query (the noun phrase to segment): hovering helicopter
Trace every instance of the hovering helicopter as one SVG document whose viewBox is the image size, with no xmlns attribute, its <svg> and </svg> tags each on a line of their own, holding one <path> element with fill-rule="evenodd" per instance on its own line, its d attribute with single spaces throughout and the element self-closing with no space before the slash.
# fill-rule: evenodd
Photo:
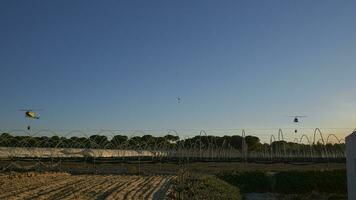
<svg viewBox="0 0 356 200">
<path fill-rule="evenodd" d="M 305 118 L 308 116 L 290 116 L 288 117 L 293 117 L 293 119 L 294 117 L 293 122 L 296 124 L 300 123 L 300 119 L 298 118 Z M 297 133 L 298 131 L 299 130 L 295 129 L 294 132 Z"/>
<path fill-rule="evenodd" d="M 39 114 L 34 111 L 42 111 L 42 109 L 21 109 L 18 111 L 22 111 L 25 112 L 25 117 L 31 119 L 40 119 L 40 118 Z M 31 129 L 30 125 L 28 125 L 27 128 L 27 130 L 30 130 Z"/>
</svg>

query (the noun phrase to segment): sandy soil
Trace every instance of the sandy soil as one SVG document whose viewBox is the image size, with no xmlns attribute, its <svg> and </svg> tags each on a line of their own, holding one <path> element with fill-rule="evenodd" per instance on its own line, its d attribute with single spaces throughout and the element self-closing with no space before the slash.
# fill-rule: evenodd
<svg viewBox="0 0 356 200">
<path fill-rule="evenodd" d="M 171 181 L 174 177 L 170 176 L 137 176 L 115 175 L 72 175 L 65 173 L 18 173 L 14 174 L 0 174 L 0 199 L 113 199 L 165 199 L 165 197 L 168 192 Z"/>
</svg>

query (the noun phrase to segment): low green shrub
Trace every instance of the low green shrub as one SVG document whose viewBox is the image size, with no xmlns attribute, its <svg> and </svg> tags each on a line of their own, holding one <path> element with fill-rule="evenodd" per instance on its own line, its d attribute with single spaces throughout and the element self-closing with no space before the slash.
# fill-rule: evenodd
<svg viewBox="0 0 356 200">
<path fill-rule="evenodd" d="M 209 200 L 241 200 L 242 198 L 240 192 L 238 188 L 231 185 L 220 179 L 213 176 L 189 176 L 184 182 L 184 183 L 181 189 L 177 184 L 175 189 L 176 191 L 175 198 L 172 199 L 195 200 L 202 200 L 200 199 Z"/>
<path fill-rule="evenodd" d="M 284 193 L 288 194 L 297 193 L 305 193 L 309 191 L 311 191 L 313 183 L 312 177 L 311 177 L 309 172 L 303 172 L 301 173 L 292 171 L 290 172 L 282 172 L 275 174 L 273 178 L 275 181 L 275 185 L 274 190 L 279 193 Z"/>
<path fill-rule="evenodd" d="M 288 194 L 298 194 L 309 193 L 313 191 L 320 193 L 334 193 L 345 194 L 347 191 L 347 187 L 346 170 L 334 170 L 332 171 L 293 171 L 279 172 L 273 175 L 269 176 L 263 172 L 238 172 L 227 174 L 222 174 L 218 175 L 218 177 L 230 184 L 240 188 L 242 192 L 246 193 L 253 192 L 257 192 L 261 193 L 266 192 L 272 192 Z"/>
<path fill-rule="evenodd" d="M 269 199 L 288 200 L 347 200 L 347 194 L 335 194 L 325 193 L 309 192 L 311 193 L 295 194 L 291 194 L 271 193 L 250 193 L 245 195 L 245 199 Z"/>
<path fill-rule="evenodd" d="M 226 174 L 228 173 L 218 175 L 218 177 L 235 186 L 240 188 L 242 192 L 267 192 L 271 191 L 271 182 L 270 177 L 265 174 L 264 172 L 255 171 L 253 172 L 237 172 L 230 174 Z"/>
<path fill-rule="evenodd" d="M 347 193 L 347 185 L 346 170 L 335 170 L 333 171 L 313 171 L 303 172 L 297 171 L 283 172 L 277 173 L 274 177 L 276 183 L 274 189 L 276 192 L 283 193 L 308 193 L 312 191 L 316 191 L 322 193 Z"/>
</svg>

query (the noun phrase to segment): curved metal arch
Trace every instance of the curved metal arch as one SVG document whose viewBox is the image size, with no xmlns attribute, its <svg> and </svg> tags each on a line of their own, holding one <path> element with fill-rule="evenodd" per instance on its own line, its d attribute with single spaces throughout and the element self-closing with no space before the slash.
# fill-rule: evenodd
<svg viewBox="0 0 356 200">
<path fill-rule="evenodd" d="M 306 139 L 308 143 L 307 146 L 309 146 L 310 150 L 310 156 L 313 157 L 313 151 L 311 142 L 307 135 L 303 134 L 300 139 L 300 142 L 298 143 L 302 144 L 303 138 L 307 138 Z M 300 150 L 298 146 L 298 152 Z"/>
<path fill-rule="evenodd" d="M 24 145 L 25 146 L 30 143 L 28 142 L 30 141 L 37 137 L 40 137 L 40 133 L 43 132 L 49 132 L 56 134 L 52 131 L 50 130 L 41 130 L 31 134 L 30 132 L 23 131 L 19 131 L 24 133 L 27 135 L 23 135 L 19 137 L 30 137 L 28 138 L 24 138 L 24 140 L 21 140 L 19 144 L 20 144 L 20 146 Z M 44 141 L 36 141 L 34 145 L 34 147 L 36 147 L 41 146 L 38 144 L 40 144 Z M 46 137 L 48 142 L 48 140 L 49 138 L 47 136 L 43 136 L 41 137 Z"/>
<path fill-rule="evenodd" d="M 203 133 L 206 137 L 207 135 L 205 131 L 205 130 L 200 130 L 199 136 L 200 134 L 199 141 L 199 156 L 201 160 L 203 155 L 201 154 L 203 153 L 202 150 L 202 135 Z"/>
<path fill-rule="evenodd" d="M 278 132 L 278 141 L 284 141 L 284 137 L 282 129 L 279 129 Z"/>
<path fill-rule="evenodd" d="M 325 143 L 323 135 L 320 129 L 318 128 L 317 127 L 314 131 L 314 137 L 313 142 L 315 145 L 316 138 L 316 134 L 319 133 L 320 138 L 321 138 L 324 145 L 325 145 Z"/>
<path fill-rule="evenodd" d="M 27 135 L 29 135 L 29 132 L 24 130 L 18 129 L 13 129 L 15 130 L 11 130 L 6 133 L 12 134 L 17 132 L 21 132 Z"/>
<path fill-rule="evenodd" d="M 270 145 L 272 145 L 272 142 L 275 142 L 276 140 L 275 136 L 272 134 L 270 137 Z M 273 141 L 272 140 L 273 138 Z"/>
<path fill-rule="evenodd" d="M 168 130 L 167 134 L 170 135 L 171 133 L 175 133 L 173 134 L 179 137 L 179 135 L 178 131 L 174 130 L 175 129 L 171 129 L 169 130 Z"/>
<path fill-rule="evenodd" d="M 115 131 L 111 131 L 113 135 L 112 136 L 110 140 L 110 146 L 112 146 L 112 148 L 117 149 L 124 150 L 125 148 L 125 144 L 126 146 L 129 138 L 127 135 L 123 134 L 121 134 L 119 130 L 113 130 Z M 126 136 L 127 138 L 127 140 L 122 143 L 118 144 L 115 142 L 117 141 L 113 141 L 113 139 L 115 136 L 119 136 L 118 135 L 122 136 Z"/>
<path fill-rule="evenodd" d="M 174 130 L 175 129 L 170 129 L 170 131 L 169 129 L 167 133 L 169 136 L 172 132 L 173 134 L 171 135 L 174 135 L 178 137 L 180 141 L 181 139 L 179 135 L 178 131 Z M 180 151 L 179 150 L 184 148 L 185 144 L 178 141 L 178 145 L 175 146 L 176 150 L 176 151 Z"/>
<path fill-rule="evenodd" d="M 63 136 L 59 137 L 60 136 L 56 135 L 57 136 L 60 138 L 62 138 L 62 137 L 66 138 L 70 135 L 74 133 L 79 133 L 89 140 L 89 138 L 86 134 L 85 132 L 78 130 L 72 130 L 74 131 L 70 131 L 64 134 Z M 64 141 L 60 139 L 56 146 L 53 148 L 58 148 Z"/>
<path fill-rule="evenodd" d="M 315 141 L 317 132 L 319 133 L 320 137 L 320 139 L 318 141 L 321 139 L 323 143 L 322 142 L 323 146 L 323 149 L 326 157 L 328 157 L 328 153 L 325 147 L 325 141 L 322 133 L 320 129 L 318 128 L 317 127 L 314 131 L 314 138 L 313 142 L 315 145 Z"/>
<path fill-rule="evenodd" d="M 334 137 L 340 145 L 340 139 L 334 134 L 330 134 L 327 136 L 326 143 L 327 145 L 329 143 L 329 139 L 330 137 Z"/>
<path fill-rule="evenodd" d="M 302 142 L 304 137 L 305 138 L 306 138 L 308 142 L 308 145 L 312 145 L 311 144 L 310 140 L 307 135 L 303 134 L 300 139 L 299 144 L 304 144 Z"/>
<path fill-rule="evenodd" d="M 59 135 L 57 133 L 49 129 L 45 129 L 43 130 L 39 130 L 33 134 L 33 136 L 37 135 L 41 135 L 39 134 L 46 132 L 47 133 L 51 133 L 53 135 Z"/>
<path fill-rule="evenodd" d="M 115 133 L 115 131 L 111 130 L 99 130 L 99 132 L 95 134 L 98 135 L 103 135 L 108 137 L 108 138 L 110 141 L 113 137 L 113 136 L 117 135 Z M 112 136 L 111 137 L 110 139 L 108 136 Z M 105 133 L 110 133 L 108 134 Z"/>
<path fill-rule="evenodd" d="M 270 155 L 272 159 L 273 155 L 273 147 L 272 143 L 276 141 L 276 139 L 274 135 L 272 134 L 270 137 Z M 273 142 L 272 140 L 273 138 Z"/>
<path fill-rule="evenodd" d="M 283 132 L 282 129 L 279 129 L 278 132 L 278 140 L 281 141 L 285 141 L 284 138 Z M 287 155 L 285 143 L 283 143 L 283 151 L 284 155 L 282 156 L 286 156 Z"/>
</svg>

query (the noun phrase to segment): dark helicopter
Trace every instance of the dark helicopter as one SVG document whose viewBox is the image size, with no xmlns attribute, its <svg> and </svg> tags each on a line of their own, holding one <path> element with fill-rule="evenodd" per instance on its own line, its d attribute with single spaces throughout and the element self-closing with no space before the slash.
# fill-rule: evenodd
<svg viewBox="0 0 356 200">
<path fill-rule="evenodd" d="M 300 123 L 300 119 L 298 118 L 305 118 L 308 116 L 290 116 L 288 117 L 293 117 L 293 119 L 294 117 L 293 122 L 296 124 Z M 294 132 L 297 133 L 298 131 L 299 130 L 295 129 Z"/>
<path fill-rule="evenodd" d="M 31 119 L 40 119 L 40 117 L 38 113 L 34 111 L 42 111 L 42 109 L 21 109 L 18 111 L 22 111 L 25 112 L 25 117 Z M 30 130 L 31 129 L 30 125 L 28 125 L 27 128 L 27 130 Z"/>
</svg>

